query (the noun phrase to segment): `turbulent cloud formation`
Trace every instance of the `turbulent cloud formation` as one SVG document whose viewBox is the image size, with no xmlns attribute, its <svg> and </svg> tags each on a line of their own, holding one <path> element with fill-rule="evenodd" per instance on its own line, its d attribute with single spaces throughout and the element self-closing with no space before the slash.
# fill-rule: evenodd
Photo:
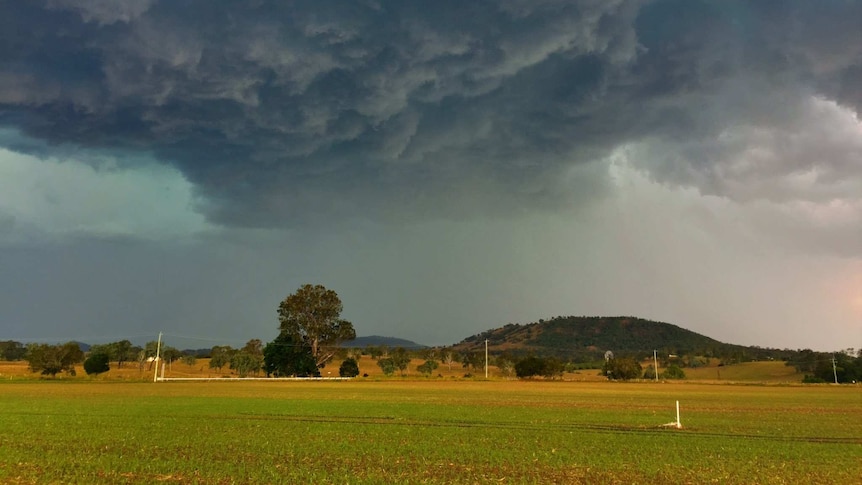
<svg viewBox="0 0 862 485">
<path fill-rule="evenodd" d="M 689 208 L 678 219 L 689 230 L 743 221 L 727 230 L 763 245 L 857 264 L 862 254 L 862 9 L 860 2 L 642 0 L 351 1 L 335 2 L 119 1 L 46 0 L 0 3 L 0 174 L 13 174 L 0 183 L 0 241 L 22 241 L 1 233 L 70 234 L 174 240 L 221 228 L 223 237 L 314 228 L 337 241 L 335 225 L 389 233 L 395 241 L 417 244 L 404 224 L 464 234 L 463 225 L 500 221 L 486 243 L 493 244 L 537 220 L 576 217 L 585 229 L 620 239 L 620 234 L 604 232 L 616 204 L 656 204 L 653 210 L 674 213 L 662 194 Z M 649 308 L 643 316 L 691 318 L 692 314 Z M 514 243 L 488 266 L 524 256 Z M 632 180 L 650 195 L 639 201 L 626 196 Z M 558 303 L 536 303 L 529 307 L 582 313 Z M 76 194 L 69 187 L 102 194 L 102 205 Z M 618 313 L 613 305 L 599 304 L 595 311 Z M 444 235 L 431 238 L 455 252 Z M 700 238 L 688 233 L 682 239 L 697 245 Z M 455 319 L 481 313 L 472 307 Z M 477 330 L 500 322 L 484 320 Z M 733 260 L 729 251 L 716 260 Z"/>
<path fill-rule="evenodd" d="M 693 185 L 710 193 L 746 199 L 770 180 L 814 169 L 814 193 L 848 174 L 859 179 L 859 151 L 843 152 L 850 140 L 816 138 L 785 153 L 766 154 L 766 166 L 749 169 L 726 164 L 762 141 L 777 145 L 818 123 L 817 98 L 846 109 L 845 118 L 859 109 L 862 34 L 859 4 L 835 1 L 824 7 L 806 2 L 777 5 L 760 2 L 518 2 L 345 2 L 340 4 L 195 2 L 14 2 L 4 6 L 4 63 L 0 78 L 1 124 L 51 142 L 133 151 L 150 149 L 162 162 L 174 165 L 206 196 L 205 213 L 216 222 L 229 225 L 278 226 L 321 215 L 390 217 L 441 216 L 509 212 L 524 207 L 551 208 L 571 203 L 580 191 L 595 192 L 606 180 L 593 170 L 568 178 L 569 168 L 596 162 L 620 144 L 637 143 L 669 148 L 675 159 L 644 162 L 643 168 L 662 180 Z M 843 151 L 840 157 L 811 160 L 805 151 Z"/>
</svg>

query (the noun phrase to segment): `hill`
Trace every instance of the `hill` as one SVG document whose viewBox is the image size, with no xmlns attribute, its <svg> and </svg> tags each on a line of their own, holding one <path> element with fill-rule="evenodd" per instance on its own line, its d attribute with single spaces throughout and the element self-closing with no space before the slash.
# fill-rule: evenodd
<svg viewBox="0 0 862 485">
<path fill-rule="evenodd" d="M 373 335 L 374 336 L 366 336 L 358 337 L 354 340 L 342 343 L 342 347 L 355 348 L 363 348 L 369 346 L 385 346 L 391 348 L 401 347 L 405 349 L 418 349 L 427 348 L 427 346 L 408 340 L 399 338 Z"/>
<path fill-rule="evenodd" d="M 483 350 L 487 338 L 489 352 L 496 354 L 506 353 L 515 355 L 532 354 L 540 356 L 554 356 L 577 362 L 585 362 L 602 358 L 606 351 L 625 355 L 642 356 L 651 355 L 654 349 L 661 355 L 694 355 L 721 358 L 729 363 L 755 359 L 784 358 L 784 351 L 728 344 L 669 323 L 651 321 L 634 317 L 583 317 L 567 316 L 525 324 L 510 324 L 472 336 L 453 346 L 456 351 L 476 351 Z"/>
</svg>

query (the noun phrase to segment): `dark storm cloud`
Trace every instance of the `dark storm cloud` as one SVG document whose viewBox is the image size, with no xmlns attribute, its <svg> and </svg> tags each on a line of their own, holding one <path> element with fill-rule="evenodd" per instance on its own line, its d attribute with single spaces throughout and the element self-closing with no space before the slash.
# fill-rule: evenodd
<svg viewBox="0 0 862 485">
<path fill-rule="evenodd" d="M 596 197 L 604 190 L 607 173 L 595 164 L 617 147 L 636 144 L 640 167 L 666 183 L 692 185 L 710 193 L 742 199 L 769 179 L 819 166 L 821 186 L 843 178 L 860 179 L 859 154 L 825 135 L 767 167 L 735 176 L 728 167 L 760 139 L 758 129 L 772 130 L 774 140 L 805 132 L 813 95 L 858 112 L 861 102 L 862 4 L 851 2 L 751 2 L 639 1 L 363 2 L 81 2 L 55 0 L 47 2 L 6 2 L 0 15 L 0 124 L 48 142 L 152 154 L 179 169 L 204 195 L 202 209 L 214 221 L 229 225 L 282 225 L 320 215 L 367 215 L 373 218 L 456 217 L 558 207 Z M 840 156 L 813 161 L 806 155 L 825 145 Z M 798 192 L 784 198 L 808 198 Z"/>
</svg>

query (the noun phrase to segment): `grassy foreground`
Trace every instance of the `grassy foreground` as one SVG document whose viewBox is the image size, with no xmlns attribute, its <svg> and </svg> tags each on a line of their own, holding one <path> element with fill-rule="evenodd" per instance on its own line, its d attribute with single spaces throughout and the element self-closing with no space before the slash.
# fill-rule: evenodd
<svg viewBox="0 0 862 485">
<path fill-rule="evenodd" d="M 858 483 L 862 456 L 862 391 L 858 386 L 810 386 L 806 387 L 493 381 L 353 381 L 333 382 L 240 382 L 150 383 L 68 381 L 0 381 L 0 483 L 685 483 Z M 675 419 L 674 402 L 680 400 L 684 430 L 660 427 Z"/>
</svg>

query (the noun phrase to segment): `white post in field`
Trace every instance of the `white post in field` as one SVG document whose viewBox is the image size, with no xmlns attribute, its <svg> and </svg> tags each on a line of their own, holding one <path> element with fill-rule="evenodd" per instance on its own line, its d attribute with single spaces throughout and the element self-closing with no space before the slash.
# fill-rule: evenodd
<svg viewBox="0 0 862 485">
<path fill-rule="evenodd" d="M 654 367 L 655 381 L 658 382 L 658 372 L 657 361 L 656 350 L 654 350 Z"/>
<path fill-rule="evenodd" d="M 676 404 L 676 418 L 677 416 L 676 422 L 676 426 L 677 428 L 681 428 L 680 416 L 679 407 L 679 402 L 677 399 Z"/>
</svg>

